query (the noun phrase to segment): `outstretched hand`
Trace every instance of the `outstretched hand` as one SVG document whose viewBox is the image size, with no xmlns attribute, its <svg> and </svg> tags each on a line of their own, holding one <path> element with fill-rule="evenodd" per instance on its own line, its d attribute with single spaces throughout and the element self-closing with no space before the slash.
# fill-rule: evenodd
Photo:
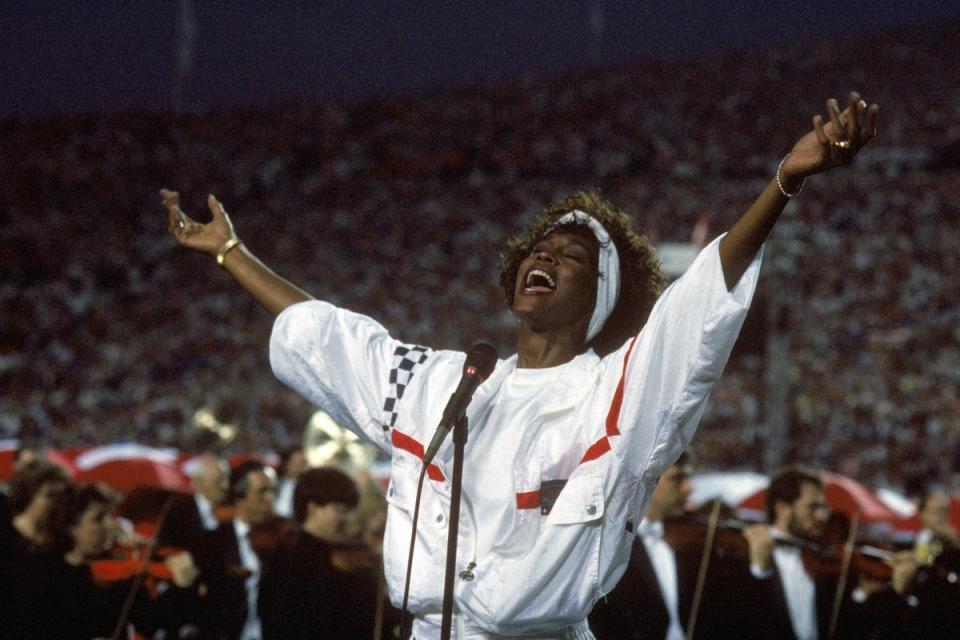
<svg viewBox="0 0 960 640">
<path fill-rule="evenodd" d="M 876 136 L 879 106 L 874 104 L 868 106 L 858 93 L 852 92 L 846 107 L 841 113 L 836 99 L 829 99 L 826 104 L 828 119 L 825 123 L 823 116 L 818 114 L 813 119 L 813 130 L 798 140 L 783 163 L 782 171 L 785 178 L 798 183 L 802 178 L 840 166 L 850 164 L 860 149 Z"/>
<path fill-rule="evenodd" d="M 179 192 L 161 189 L 160 194 L 168 213 L 168 226 L 172 234 L 180 245 L 216 256 L 221 246 L 235 235 L 232 223 L 221 203 L 212 195 L 208 196 L 207 203 L 213 218 L 209 223 L 200 223 L 187 216 L 179 206 Z"/>
</svg>

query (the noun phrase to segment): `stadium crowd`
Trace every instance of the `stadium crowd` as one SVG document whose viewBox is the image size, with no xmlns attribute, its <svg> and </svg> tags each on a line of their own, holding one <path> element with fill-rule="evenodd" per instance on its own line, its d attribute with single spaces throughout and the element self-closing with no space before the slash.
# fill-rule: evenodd
<svg viewBox="0 0 960 640">
<path fill-rule="evenodd" d="M 235 451 L 276 451 L 297 442 L 312 409 L 270 376 L 264 348 L 271 320 L 198 257 L 177 251 L 166 233 L 156 193 L 165 184 L 190 194 L 220 193 L 251 247 L 318 297 L 370 314 L 408 341 L 460 349 L 484 337 L 508 352 L 511 322 L 493 274 L 499 242 L 560 193 L 591 184 L 633 213 L 657 242 L 687 242 L 698 223 L 724 229 L 777 167 L 776 163 L 816 106 L 799 98 L 861 90 L 883 106 L 882 134 L 845 177 L 822 183 L 813 178 L 781 222 L 766 259 L 757 315 L 716 391 L 695 443 L 703 468 L 761 468 L 769 384 L 784 384 L 789 438 L 785 459 L 842 471 L 866 483 L 904 488 L 919 477 L 951 482 L 960 471 L 960 339 L 956 279 L 960 185 L 960 69 L 948 61 L 956 21 L 850 42 L 833 41 L 772 51 L 739 52 L 707 60 L 638 63 L 627 70 L 592 70 L 566 76 L 373 100 L 359 105 L 287 105 L 269 109 L 215 109 L 190 113 L 141 111 L 0 121 L 0 307 L 0 437 L 30 438 L 52 448 L 132 439 L 148 445 L 188 447 L 194 411 L 211 406 L 241 427 Z M 776 335 L 788 340 L 783 378 L 770 381 L 767 344 Z M 840 53 L 854 65 L 841 70 L 830 64 Z M 499 305 L 504 313 L 491 316 L 482 311 Z"/>
</svg>

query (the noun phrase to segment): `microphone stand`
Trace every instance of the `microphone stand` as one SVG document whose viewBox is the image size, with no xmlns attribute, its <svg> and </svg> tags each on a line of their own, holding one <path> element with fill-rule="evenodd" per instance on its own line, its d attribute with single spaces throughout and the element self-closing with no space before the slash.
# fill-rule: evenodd
<svg viewBox="0 0 960 640">
<path fill-rule="evenodd" d="M 452 480 L 450 509 L 448 521 L 448 532 L 441 628 L 441 640 L 450 640 L 452 624 L 453 596 L 457 552 L 460 508 L 462 491 L 462 480 L 465 445 L 467 441 L 467 418 L 465 414 L 456 423 L 453 431 L 454 457 Z"/>
</svg>

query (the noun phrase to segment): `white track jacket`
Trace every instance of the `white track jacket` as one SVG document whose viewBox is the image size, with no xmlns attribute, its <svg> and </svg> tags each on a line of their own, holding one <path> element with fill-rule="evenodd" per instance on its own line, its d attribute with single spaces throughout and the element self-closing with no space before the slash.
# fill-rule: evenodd
<svg viewBox="0 0 960 640">
<path fill-rule="evenodd" d="M 467 413 L 469 422 L 455 589 L 456 637 L 488 639 L 504 636 L 551 639 L 590 638 L 584 621 L 597 599 L 613 588 L 625 570 L 637 527 L 656 481 L 688 444 L 702 415 L 711 390 L 721 374 L 744 319 L 756 285 L 762 249 L 732 292 L 726 290 L 716 240 L 703 250 L 685 274 L 663 292 L 642 331 L 604 359 L 589 350 L 564 365 L 544 370 L 516 369 L 516 355 L 499 361 L 493 373 L 478 389 Z M 392 338 L 377 321 L 318 300 L 289 307 L 277 318 L 269 345 L 275 375 L 346 426 L 388 453 L 392 460 L 384 551 L 386 578 L 393 603 L 401 605 L 414 501 L 424 448 L 432 437 L 448 399 L 460 380 L 465 353 L 410 346 Z M 409 606 L 414 615 L 414 638 L 439 638 L 453 445 L 449 437 L 430 466 L 421 504 Z"/>
</svg>

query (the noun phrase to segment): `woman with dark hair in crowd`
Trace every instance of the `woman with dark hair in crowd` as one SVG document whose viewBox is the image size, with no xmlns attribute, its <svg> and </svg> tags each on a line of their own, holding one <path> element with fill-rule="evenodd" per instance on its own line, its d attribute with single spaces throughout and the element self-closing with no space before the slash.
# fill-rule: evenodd
<svg viewBox="0 0 960 640">
<path fill-rule="evenodd" d="M 10 509 L 12 518 L 10 524 L 18 537 L 15 543 L 27 548 L 31 547 L 40 548 L 48 546 L 51 542 L 51 518 L 55 502 L 58 496 L 70 483 L 69 477 L 62 467 L 46 460 L 34 460 L 19 467 L 11 480 Z"/>
<path fill-rule="evenodd" d="M 172 585 L 156 598 L 148 592 L 144 582 L 137 583 L 130 608 L 126 611 L 125 606 L 136 577 L 118 580 L 109 584 L 97 584 L 92 569 L 92 562 L 102 557 L 109 546 L 116 526 L 112 514 L 115 498 L 96 484 L 80 484 L 65 491 L 57 501 L 52 551 L 60 561 L 50 562 L 49 573 L 43 578 L 44 588 L 40 599 L 34 608 L 36 622 L 29 637 L 86 640 L 112 637 L 121 618 L 125 617 L 139 632 L 151 634 L 160 629 L 179 629 L 188 623 L 189 614 L 196 611 L 195 593 L 190 589 L 198 575 L 189 554 L 184 552 L 167 558 L 164 562 L 172 575 Z"/>
<path fill-rule="evenodd" d="M 33 610 L 42 597 L 44 582 L 53 558 L 50 551 L 54 539 L 53 515 L 60 496 L 69 486 L 70 480 L 63 468 L 51 462 L 41 459 L 24 463 L 17 468 L 10 482 L 9 512 L 0 517 L 0 601 L 9 613 L 0 616 L 0 638 L 37 637 L 32 634 L 32 617 L 26 613 Z"/>
<path fill-rule="evenodd" d="M 455 627 L 460 638 L 487 639 L 505 636 L 567 640 L 592 638 L 586 619 L 596 600 L 612 589 L 626 567 L 634 534 L 658 476 L 674 462 L 691 438 L 744 320 L 757 280 L 763 243 L 790 198 L 798 194 L 806 177 L 848 163 L 875 134 L 878 109 L 853 94 L 842 114 L 836 100 L 827 102 L 828 122 L 816 115 L 812 130 L 797 142 L 751 207 L 728 232 L 707 246 L 683 276 L 660 295 L 661 278 L 650 242 L 633 230 L 632 219 L 592 193 L 577 193 L 546 209 L 527 232 L 508 244 L 501 279 L 510 309 L 519 322 L 516 355 L 500 361 L 475 394 L 470 410 L 455 594 Z M 385 571 L 393 603 L 402 602 L 415 496 L 425 449 L 461 376 L 466 354 L 400 343 L 371 318 L 316 300 L 263 265 L 239 239 L 222 205 L 211 195 L 207 201 L 214 219 L 203 225 L 179 209 L 178 193 L 162 191 L 171 231 L 181 245 L 209 254 L 277 318 L 271 340 L 271 361 L 275 374 L 342 423 L 392 455 L 389 513 L 384 548 Z M 408 605 L 415 617 L 412 633 L 417 639 L 440 638 L 447 514 L 453 446 L 448 440 L 425 471 L 430 479 L 422 498 Z"/>
</svg>

